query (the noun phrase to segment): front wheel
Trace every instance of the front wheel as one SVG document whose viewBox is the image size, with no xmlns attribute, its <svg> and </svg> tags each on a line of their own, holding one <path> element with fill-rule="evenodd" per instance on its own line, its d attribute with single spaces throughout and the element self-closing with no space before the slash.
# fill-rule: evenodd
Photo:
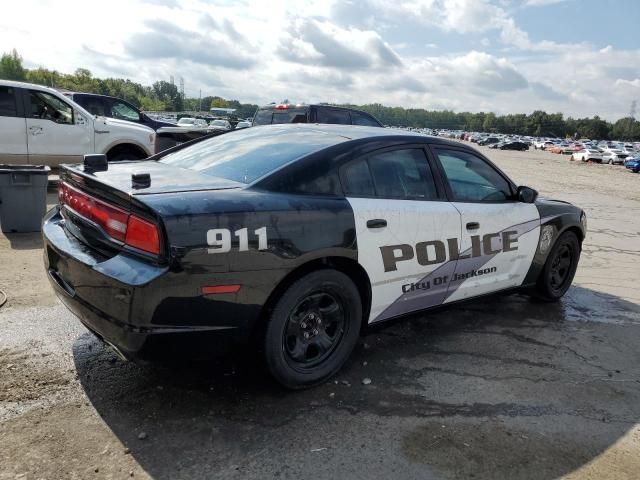
<svg viewBox="0 0 640 480">
<path fill-rule="evenodd" d="M 564 295 L 569 288 L 575 275 L 580 255 L 580 246 L 577 236 L 572 232 L 564 232 L 557 240 L 550 252 L 536 286 L 536 296 L 543 300 L 552 302 L 557 301 Z"/>
<path fill-rule="evenodd" d="M 297 280 L 285 291 L 277 302 L 269 318 L 264 337 L 264 352 L 267 368 L 276 381 L 287 388 L 298 389 L 314 386 L 325 381 L 336 373 L 347 360 L 358 339 L 362 317 L 362 306 L 358 289 L 347 275 L 334 270 L 325 269 L 312 272 Z"/>
</svg>

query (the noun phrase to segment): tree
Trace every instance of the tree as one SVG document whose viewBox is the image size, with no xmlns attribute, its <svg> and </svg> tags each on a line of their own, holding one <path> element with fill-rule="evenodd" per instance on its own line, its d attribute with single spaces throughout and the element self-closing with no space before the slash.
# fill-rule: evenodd
<svg viewBox="0 0 640 480">
<path fill-rule="evenodd" d="M 4 53 L 0 59 L 0 79 L 22 81 L 26 80 L 26 71 L 22 65 L 22 58 L 14 48 L 10 53 Z"/>
</svg>

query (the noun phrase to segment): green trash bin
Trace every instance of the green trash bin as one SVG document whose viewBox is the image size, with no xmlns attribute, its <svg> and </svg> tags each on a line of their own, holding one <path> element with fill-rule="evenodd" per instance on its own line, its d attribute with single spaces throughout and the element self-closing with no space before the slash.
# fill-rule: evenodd
<svg viewBox="0 0 640 480">
<path fill-rule="evenodd" d="M 47 166 L 25 165 L 0 165 L 0 229 L 5 233 L 37 232 L 41 230 L 41 223 L 46 210 L 48 176 L 51 168 Z"/>
</svg>

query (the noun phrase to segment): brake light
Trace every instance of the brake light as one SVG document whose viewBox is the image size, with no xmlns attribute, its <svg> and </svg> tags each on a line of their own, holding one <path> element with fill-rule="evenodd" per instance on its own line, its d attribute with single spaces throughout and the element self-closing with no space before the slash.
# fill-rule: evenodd
<svg viewBox="0 0 640 480">
<path fill-rule="evenodd" d="M 275 105 L 274 109 L 279 110 L 285 110 L 289 108 L 289 105 L 287 104 L 279 104 Z"/>
<path fill-rule="evenodd" d="M 160 254 L 160 244 L 159 231 L 157 225 L 142 219 L 120 208 L 108 204 L 74 188 L 64 182 L 60 182 L 58 192 L 59 202 L 78 214 L 98 225 L 112 238 L 128 245 L 153 254 Z"/>
<path fill-rule="evenodd" d="M 130 215 L 127 226 L 125 243 L 131 246 L 150 253 L 156 254 L 160 254 L 160 243 L 158 230 L 156 225 L 140 218 L 134 215 Z"/>
</svg>

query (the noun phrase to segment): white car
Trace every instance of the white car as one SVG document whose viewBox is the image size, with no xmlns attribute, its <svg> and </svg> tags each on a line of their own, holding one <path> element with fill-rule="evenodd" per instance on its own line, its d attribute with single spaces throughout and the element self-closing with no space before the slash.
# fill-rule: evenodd
<svg viewBox="0 0 640 480">
<path fill-rule="evenodd" d="M 251 127 L 251 122 L 245 121 L 241 121 L 237 123 L 235 128 L 236 130 L 239 129 Z"/>
<path fill-rule="evenodd" d="M 154 154 L 155 132 L 148 127 L 130 122 L 111 118 L 94 116 L 80 106 L 57 91 L 43 86 L 19 82 L 0 80 L 0 163 L 17 164 L 33 164 L 55 166 L 65 163 L 77 163 L 82 161 L 84 155 L 93 153 L 106 154 L 109 160 L 142 159 Z"/>
<path fill-rule="evenodd" d="M 205 120 L 191 117 L 182 117 L 177 123 L 177 127 L 194 128 L 207 128 L 207 124 Z"/>
<path fill-rule="evenodd" d="M 619 149 L 608 149 L 603 152 L 602 159 L 602 163 L 615 164 L 624 164 L 624 162 L 629 155 L 629 154 Z"/>
<path fill-rule="evenodd" d="M 601 163 L 603 159 L 602 151 L 596 148 L 583 148 L 573 153 L 571 159 L 574 160 L 580 160 L 584 162 L 591 161 L 595 161 Z"/>
<path fill-rule="evenodd" d="M 230 123 L 226 120 L 221 119 L 217 119 L 212 121 L 209 123 L 209 129 L 216 130 L 231 130 L 232 128 Z"/>
</svg>

